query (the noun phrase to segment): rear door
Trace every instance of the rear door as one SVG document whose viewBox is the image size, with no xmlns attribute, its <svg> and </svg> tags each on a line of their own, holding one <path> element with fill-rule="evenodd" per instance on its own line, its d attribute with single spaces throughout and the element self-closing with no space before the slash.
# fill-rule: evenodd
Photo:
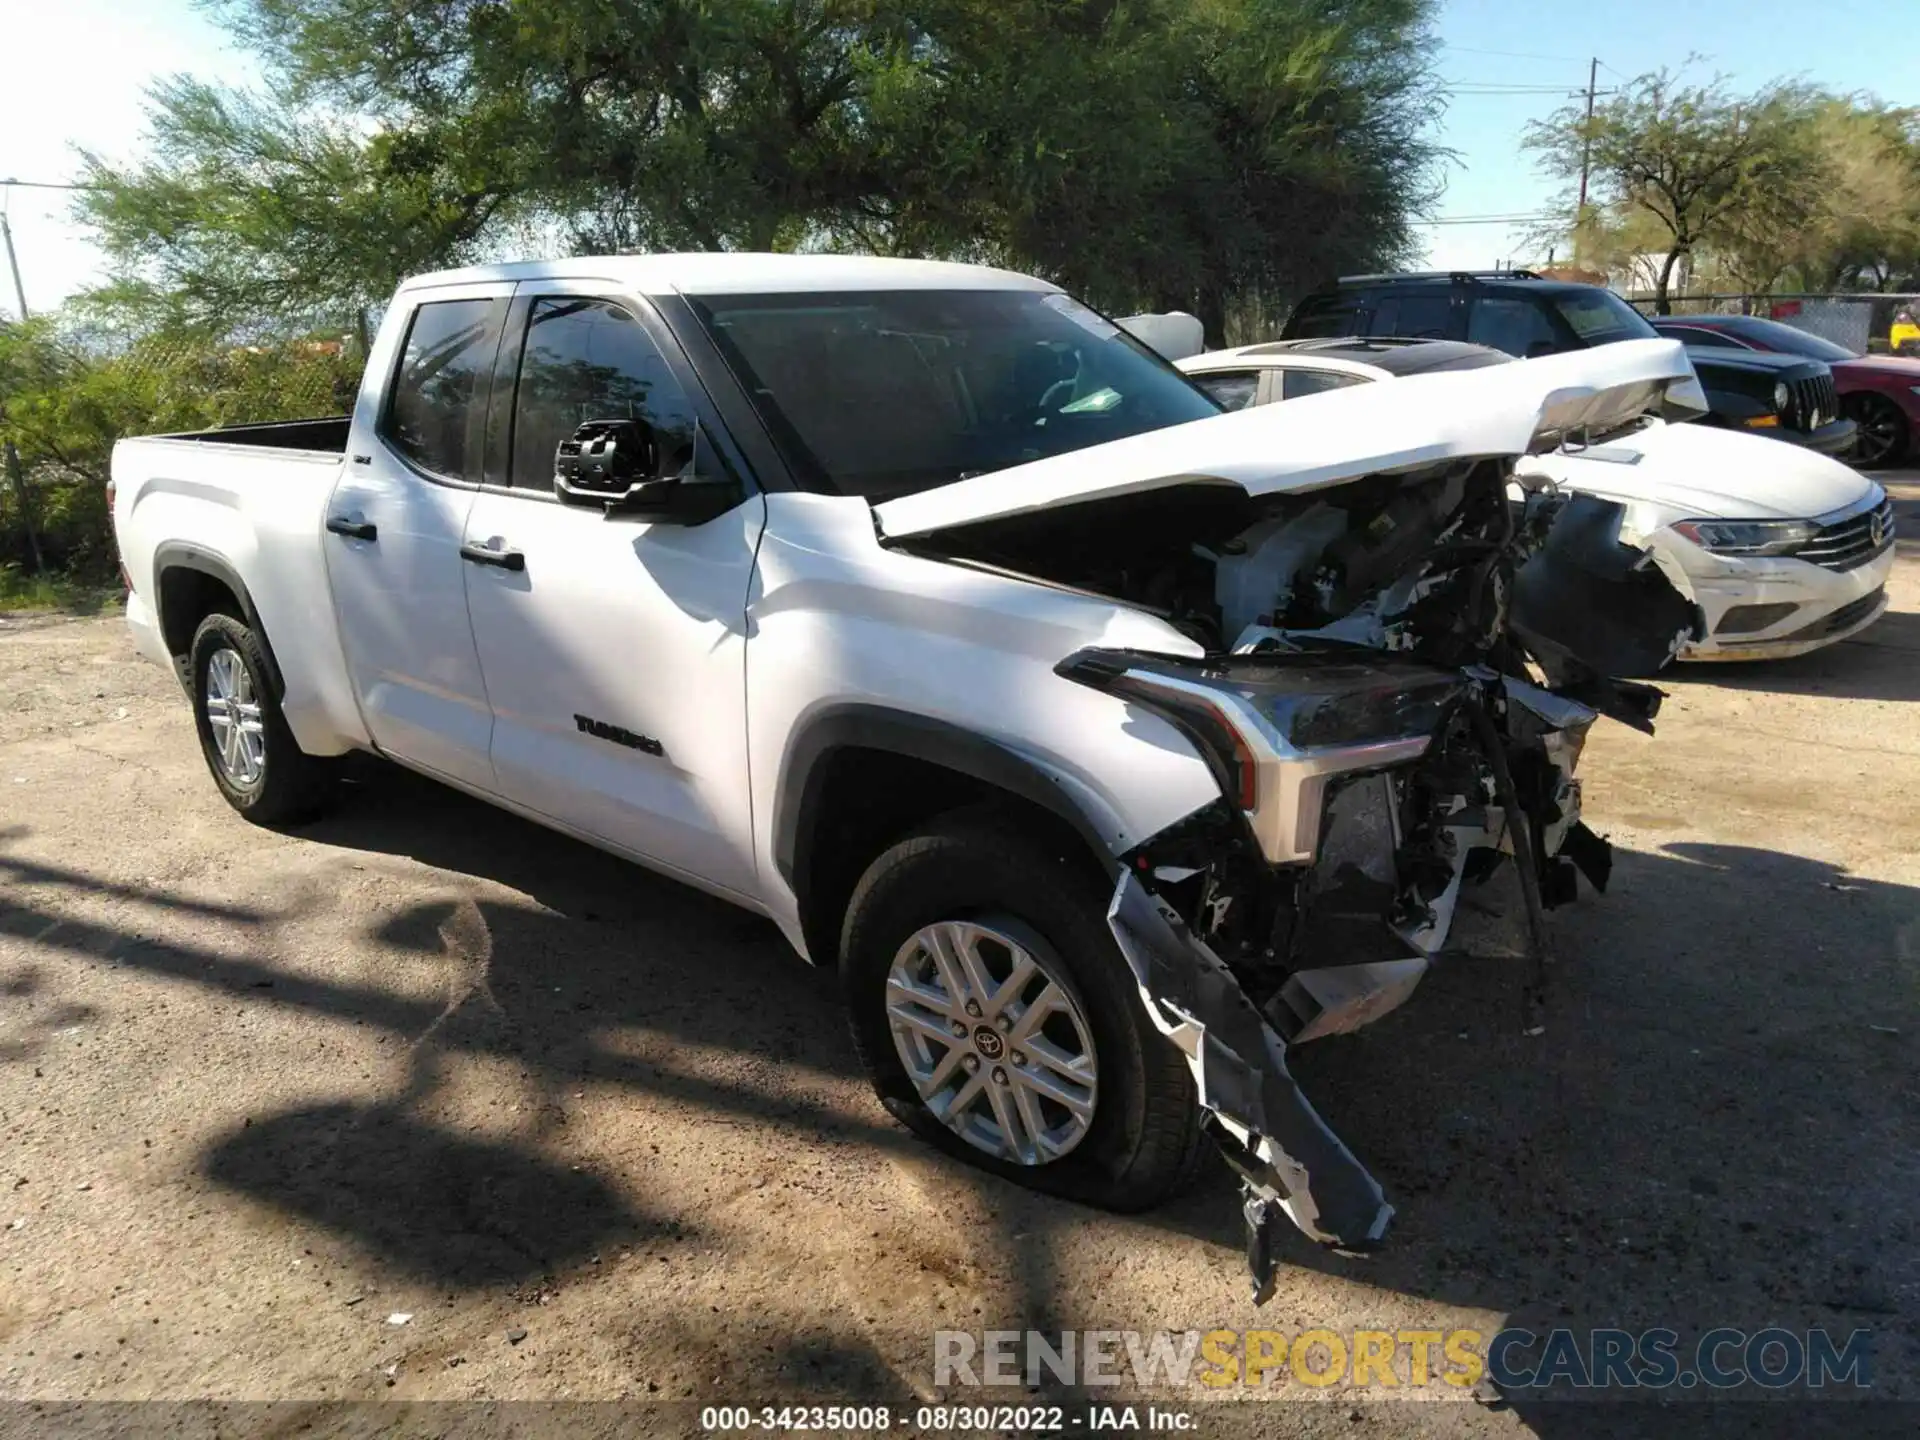
<svg viewBox="0 0 1920 1440">
<path fill-rule="evenodd" d="M 521 286 L 511 312 L 494 387 L 487 480 L 466 520 L 466 602 L 493 715 L 492 762 L 500 793 L 509 800 L 665 869 L 733 894 L 752 891 L 754 878 L 745 717 L 746 606 L 765 505 L 755 493 L 704 524 L 681 524 L 558 501 L 553 486 L 555 447 L 585 421 L 644 419 L 659 439 L 663 472 L 737 483 L 742 465 L 724 457 L 714 438 L 722 432 L 672 334 L 650 308 L 603 285 L 545 281 Z"/>
<path fill-rule="evenodd" d="M 435 288 L 402 297 L 416 308 L 387 332 L 398 337 L 371 356 L 345 464 L 327 510 L 322 540 L 338 626 L 357 699 L 370 736 L 384 753 L 483 791 L 494 788 L 489 752 L 492 721 L 468 617 L 460 545 L 480 474 L 481 441 L 491 370 L 512 286 L 495 284 Z"/>
</svg>

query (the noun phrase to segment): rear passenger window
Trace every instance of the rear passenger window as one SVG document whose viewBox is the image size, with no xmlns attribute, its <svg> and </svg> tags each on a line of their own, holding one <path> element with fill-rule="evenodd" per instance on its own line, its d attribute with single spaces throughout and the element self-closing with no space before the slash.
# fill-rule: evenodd
<svg viewBox="0 0 1920 1440">
<path fill-rule="evenodd" d="M 416 310 L 409 326 L 380 434 L 396 450 L 428 472 L 451 478 L 469 478 L 470 441 L 474 434 L 475 402 L 493 361 L 495 301 L 486 298 L 425 303 Z"/>
<path fill-rule="evenodd" d="M 1369 333 L 1361 328 L 1360 317 L 1363 302 L 1369 292 L 1342 291 L 1337 293 L 1313 297 L 1303 301 L 1290 318 L 1283 331 L 1284 338 L 1333 338 Z"/>
<path fill-rule="evenodd" d="M 1289 369 L 1284 372 L 1283 387 L 1283 399 L 1291 399 L 1362 383 L 1364 378 L 1349 373 L 1312 369 Z"/>
<path fill-rule="evenodd" d="M 1188 377 L 1227 411 L 1242 409 L 1253 403 L 1259 388 L 1259 371 L 1237 371 L 1195 374 Z"/>
<path fill-rule="evenodd" d="M 1519 358 L 1555 353 L 1570 347 L 1561 338 L 1543 309 L 1531 300 L 1513 297 L 1481 297 L 1473 300 L 1467 337 L 1470 342 L 1487 346 Z"/>
<path fill-rule="evenodd" d="M 1450 338 L 1452 296 L 1447 291 L 1386 294 L 1376 308 L 1366 335 L 1443 339 Z"/>
</svg>

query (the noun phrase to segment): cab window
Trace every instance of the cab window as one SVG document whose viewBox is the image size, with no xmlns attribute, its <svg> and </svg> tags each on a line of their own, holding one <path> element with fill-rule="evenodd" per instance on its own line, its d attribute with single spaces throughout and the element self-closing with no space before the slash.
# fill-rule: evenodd
<svg viewBox="0 0 1920 1440">
<path fill-rule="evenodd" d="M 481 395 L 493 358 L 497 316 L 503 302 L 479 298 L 423 303 L 413 313 L 378 434 L 395 450 L 426 472 L 453 479 L 470 478 L 470 460 L 476 458 L 476 397 Z"/>
<path fill-rule="evenodd" d="M 715 468 L 699 431 L 692 403 L 646 329 L 621 305 L 609 299 L 558 296 L 536 299 L 530 309 L 514 394 L 509 483 L 517 488 L 548 490 L 553 485 L 555 450 L 583 422 L 636 418 L 650 425 L 660 450 L 662 474 L 707 473 Z"/>
</svg>

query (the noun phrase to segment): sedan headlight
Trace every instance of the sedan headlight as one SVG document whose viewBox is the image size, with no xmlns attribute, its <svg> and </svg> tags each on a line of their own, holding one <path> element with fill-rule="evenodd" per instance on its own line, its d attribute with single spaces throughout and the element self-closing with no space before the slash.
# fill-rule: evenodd
<svg viewBox="0 0 1920 1440">
<path fill-rule="evenodd" d="M 1789 409 L 1792 397 L 1791 391 L 1785 382 L 1776 382 L 1773 391 L 1773 403 L 1775 411 L 1784 415 Z"/>
<path fill-rule="evenodd" d="M 1820 527 L 1808 520 L 1740 520 L 1694 519 L 1677 522 L 1671 528 L 1700 547 L 1716 554 L 1732 556 L 1761 556 L 1791 553 L 1814 537 Z"/>
</svg>

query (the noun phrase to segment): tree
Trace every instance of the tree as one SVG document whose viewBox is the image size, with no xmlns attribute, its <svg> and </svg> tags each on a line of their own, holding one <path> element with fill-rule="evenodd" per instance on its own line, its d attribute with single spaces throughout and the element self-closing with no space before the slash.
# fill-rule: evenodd
<svg viewBox="0 0 1920 1440">
<path fill-rule="evenodd" d="M 1634 79 L 1587 116 L 1582 105 L 1571 103 L 1546 120 L 1529 123 L 1522 143 L 1547 173 L 1571 184 L 1590 163 L 1590 192 L 1601 207 L 1644 212 L 1659 225 L 1666 251 L 1653 287 L 1657 313 L 1670 313 L 1670 284 L 1680 258 L 1716 246 L 1780 267 L 1782 255 L 1763 256 L 1763 248 L 1805 224 L 1818 211 L 1826 169 L 1811 126 L 1818 94 L 1792 82 L 1773 82 L 1749 97 L 1732 95 L 1721 81 L 1686 87 L 1665 70 Z"/>
<path fill-rule="evenodd" d="M 338 413 L 357 387 L 358 371 L 338 339 L 245 347 L 169 335 L 131 343 L 76 328 L 53 315 L 0 327 L 0 440 L 16 446 L 49 560 L 65 569 L 98 577 L 111 575 L 114 562 L 104 498 L 113 444 L 122 436 Z M 0 553 L 24 554 L 26 517 L 19 506 L 0 528 Z"/>
<path fill-rule="evenodd" d="M 1147 303 L 1200 310 L 1217 337 L 1229 302 L 1260 294 L 1272 304 L 1341 266 L 1391 264 L 1409 251 L 1409 221 L 1431 199 L 1434 150 L 1422 137 L 1437 100 L 1428 60 L 1430 0 L 543 0 L 226 0 L 226 22 L 269 62 L 277 98 L 239 98 L 179 80 L 156 95 L 153 157 L 123 172 L 93 160 L 84 212 L 106 239 L 122 298 L 143 299 L 199 319 L 352 312 L 378 302 L 401 273 L 521 247 L 583 251 L 815 247 L 988 259 L 1045 273 L 1116 309 Z"/>
<path fill-rule="evenodd" d="M 1792 256 L 1802 286 L 1809 289 L 1908 289 L 1920 284 L 1920 110 L 1889 108 L 1867 97 L 1832 98 L 1818 109 L 1814 132 L 1829 178 L 1820 212 L 1802 234 Z"/>
<path fill-rule="evenodd" d="M 232 338 L 264 325 L 283 331 L 332 322 L 365 331 L 367 310 L 383 303 L 406 274 L 459 261 L 474 251 L 506 194 L 483 168 L 436 144 L 431 130 L 373 132 L 341 118 L 220 90 L 179 76 L 152 95 L 149 156 L 124 170 L 87 153 L 78 215 L 96 229 L 116 279 L 96 300 L 143 329 L 184 329 Z"/>
</svg>

